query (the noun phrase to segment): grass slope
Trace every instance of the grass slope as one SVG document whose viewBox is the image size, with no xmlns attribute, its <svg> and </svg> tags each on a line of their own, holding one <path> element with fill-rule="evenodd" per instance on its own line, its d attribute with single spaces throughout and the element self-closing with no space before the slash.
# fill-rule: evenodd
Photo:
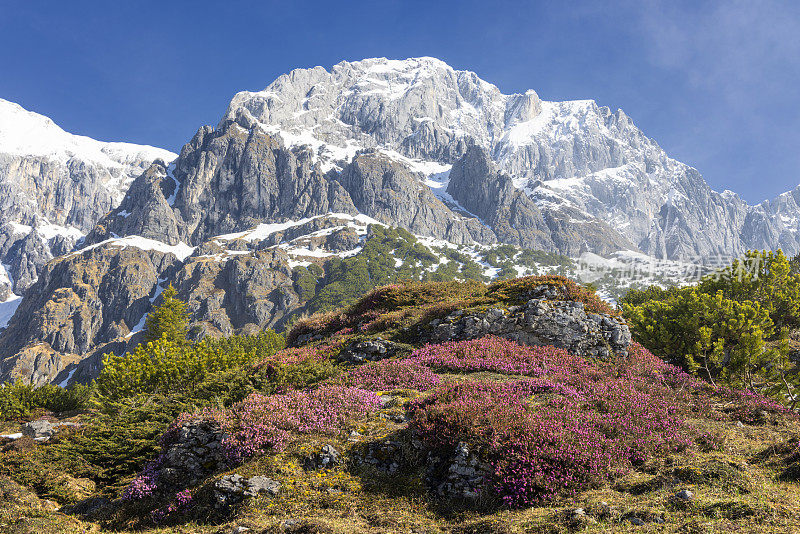
<svg viewBox="0 0 800 534">
<path fill-rule="evenodd" d="M 203 374 L 198 383 L 179 392 L 162 391 L 120 400 L 111 413 L 99 407 L 70 416 L 85 426 L 63 432 L 45 445 L 23 438 L 0 449 L 0 532 L 79 532 L 226 533 L 241 525 L 253 532 L 426 532 L 430 533 L 529 532 L 800 532 L 800 424 L 798 417 L 766 398 L 740 391 L 715 387 L 684 374 L 637 345 L 628 354 L 603 361 L 585 361 L 556 348 L 525 348 L 495 337 L 425 346 L 418 335 L 428 321 L 460 309 L 515 306 L 542 283 L 556 287 L 558 298 L 582 301 L 590 311 L 614 313 L 607 305 L 580 286 L 560 277 L 533 277 L 492 283 L 452 282 L 397 284 L 376 289 L 347 308 L 303 319 L 288 334 L 289 349 L 266 351 L 228 370 Z M 200 413 L 225 427 L 232 451 L 238 452 L 235 464 L 188 489 L 192 503 L 154 522 L 152 512 L 170 506 L 170 498 L 130 500 L 88 518 L 60 513 L 58 507 L 92 496 L 118 497 L 159 449 L 157 439 L 177 416 L 185 421 Z M 443 499 L 430 489 L 429 478 L 441 475 L 426 462 L 432 452 L 443 457 L 460 442 L 468 442 L 493 469 L 477 499 Z M 259 496 L 224 515 L 214 510 L 212 485 L 223 473 L 269 476 L 283 485 L 277 497 Z M 379 338 L 395 342 L 399 350 L 391 359 L 359 365 L 340 363 L 336 357 L 344 345 Z M 305 470 L 305 459 L 326 444 L 334 445 L 345 461 L 331 470 Z M 400 461 L 391 474 L 359 459 L 383 456 Z M 138 454 L 123 466 L 124 445 L 139 444 Z M 686 489 L 695 495 L 689 502 L 676 495 Z M 6 422 L 3 432 L 17 431 L 19 423 Z"/>
</svg>

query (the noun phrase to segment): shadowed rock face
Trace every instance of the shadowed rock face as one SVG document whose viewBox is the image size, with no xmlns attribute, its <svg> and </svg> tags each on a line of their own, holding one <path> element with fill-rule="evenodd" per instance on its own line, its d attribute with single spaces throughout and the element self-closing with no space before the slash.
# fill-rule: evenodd
<svg viewBox="0 0 800 534">
<path fill-rule="evenodd" d="M 174 255 L 134 248 L 101 247 L 62 257 L 47 264 L 36 283 L 31 287 L 8 327 L 0 336 L 0 353 L 3 357 L 0 366 L 0 379 L 5 380 L 20 377 L 38 384 L 53 380 L 62 369 L 83 359 L 101 345 L 113 340 L 124 339 L 151 307 L 150 297 L 154 295 L 160 274 L 165 272 L 177 261 Z"/>
<path fill-rule="evenodd" d="M 343 186 L 349 193 L 357 210 L 383 223 L 404 228 L 416 234 L 427 235 L 458 243 L 482 242 L 487 243 L 497 241 L 493 231 L 474 218 L 459 216 L 433 195 L 430 189 L 420 184 L 420 177 L 406 168 L 400 163 L 374 151 L 366 151 L 357 155 L 341 174 L 340 180 Z"/>
<path fill-rule="evenodd" d="M 420 182 L 420 176 L 384 154 L 372 151 L 360 152 L 340 172 L 332 171 L 322 174 L 318 165 L 313 163 L 313 153 L 306 148 L 286 149 L 279 138 L 250 123 L 245 116 L 239 116 L 236 121 L 225 122 L 218 130 L 202 127 L 169 170 L 156 163 L 135 181 L 120 206 L 102 219 L 86 239 L 87 244 L 98 243 L 113 236 L 137 235 L 174 245 L 182 242 L 197 245 L 215 236 L 249 229 L 261 223 L 303 219 L 328 213 L 364 214 L 388 225 L 398 226 L 413 232 L 459 243 L 479 242 L 490 243 L 497 240 L 493 230 L 474 218 L 457 215 Z M 172 206 L 168 201 L 174 195 Z"/>
<path fill-rule="evenodd" d="M 286 254 L 280 249 L 263 250 L 227 258 L 190 257 L 183 264 L 171 253 L 144 250 L 131 246 L 123 248 L 107 245 L 59 259 L 47 265 L 6 330 L 0 334 L 0 381 L 20 378 L 38 384 L 67 379 L 86 381 L 97 375 L 103 352 L 122 353 L 140 343 L 144 317 L 158 302 L 157 289 L 170 281 L 178 289 L 180 298 L 187 301 L 193 324 L 193 337 L 229 335 L 236 333 L 252 333 L 277 324 L 302 304 L 296 292 Z"/>
</svg>

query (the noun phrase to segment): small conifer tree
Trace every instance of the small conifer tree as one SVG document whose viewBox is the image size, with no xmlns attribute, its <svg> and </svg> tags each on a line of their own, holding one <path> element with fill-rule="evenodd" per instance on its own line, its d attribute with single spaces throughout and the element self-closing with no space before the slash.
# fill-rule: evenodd
<svg viewBox="0 0 800 534">
<path fill-rule="evenodd" d="M 181 343 L 186 341 L 188 326 L 188 315 L 186 309 L 186 303 L 176 297 L 177 292 L 171 284 L 163 293 L 163 302 L 154 310 L 148 316 L 145 323 L 145 343 L 158 340 L 165 336 L 169 341 Z"/>
</svg>

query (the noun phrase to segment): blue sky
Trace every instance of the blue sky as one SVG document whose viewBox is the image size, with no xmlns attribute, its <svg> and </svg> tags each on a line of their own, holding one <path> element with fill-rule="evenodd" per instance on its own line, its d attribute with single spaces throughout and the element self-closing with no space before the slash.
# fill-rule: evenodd
<svg viewBox="0 0 800 534">
<path fill-rule="evenodd" d="M 397 58 L 428 55 L 438 57 L 458 69 L 471 69 L 506 92 L 521 92 L 531 87 L 547 100 L 594 99 L 603 105 L 622 109 L 673 156 L 698 168 L 715 189 L 733 189 L 753 204 L 800 184 L 800 1 L 718 2 L 641 0 L 637 1 L 527 2 L 482 1 L 256 2 L 224 1 L 54 2 L 0 0 L 0 96 L 50 117 L 68 131 L 102 139 L 151 144 L 177 151 L 202 124 L 215 124 L 237 90 L 260 90 L 284 71 L 378 56 Z"/>
</svg>

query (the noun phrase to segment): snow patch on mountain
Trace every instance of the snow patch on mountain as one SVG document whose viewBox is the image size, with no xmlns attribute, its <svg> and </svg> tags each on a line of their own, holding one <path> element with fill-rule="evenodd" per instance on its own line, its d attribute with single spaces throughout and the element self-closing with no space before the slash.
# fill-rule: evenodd
<svg viewBox="0 0 800 534">
<path fill-rule="evenodd" d="M 0 302 L 0 331 L 6 327 L 16 311 L 22 300 L 23 297 L 12 294 L 4 301 Z"/>
<path fill-rule="evenodd" d="M 83 248 L 72 253 L 72 255 L 79 254 L 97 248 L 106 246 L 122 248 L 133 247 L 148 251 L 156 251 L 164 253 L 172 253 L 182 262 L 193 253 L 195 248 L 188 245 L 182 242 L 177 245 L 169 245 L 159 241 L 138 236 L 127 236 L 125 237 L 108 239 L 101 242 Z"/>
</svg>

